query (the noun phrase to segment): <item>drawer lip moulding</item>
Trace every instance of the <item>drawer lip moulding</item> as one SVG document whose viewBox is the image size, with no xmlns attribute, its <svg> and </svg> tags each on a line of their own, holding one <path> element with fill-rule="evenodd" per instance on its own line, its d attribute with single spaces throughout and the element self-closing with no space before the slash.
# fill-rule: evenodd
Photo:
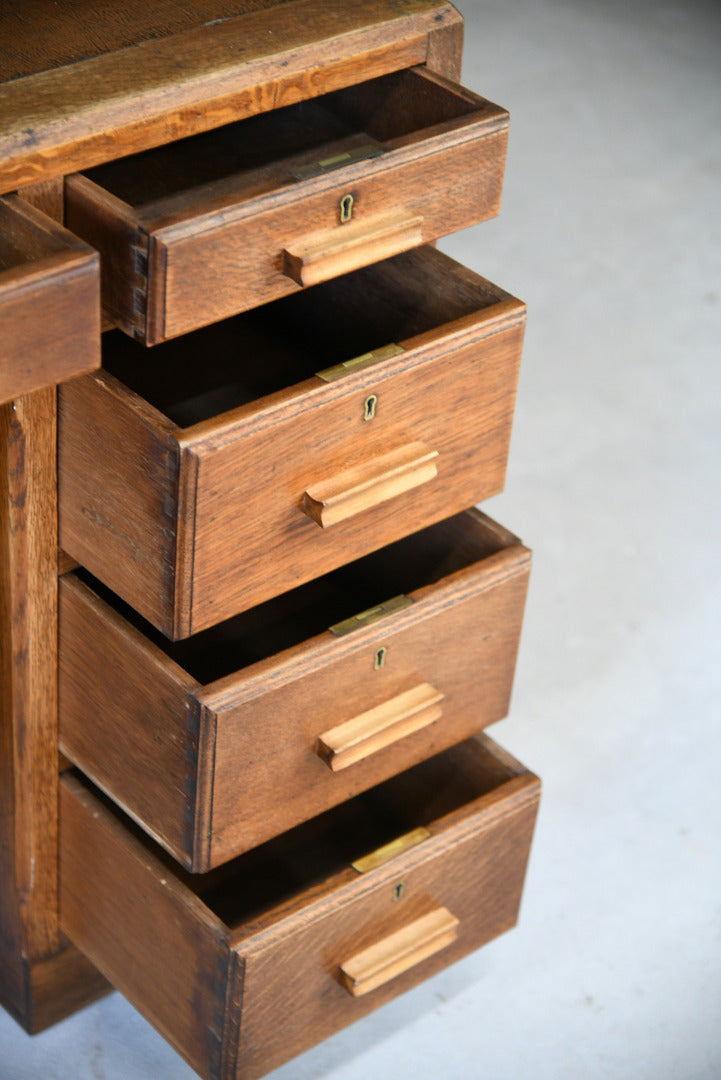
<svg viewBox="0 0 721 1080">
<path fill-rule="evenodd" d="M 209 875 L 186 876 L 70 774 L 61 779 L 61 862 L 60 911 L 63 930 L 206 1080 L 254 1080 L 515 925 L 540 793 L 539 780 L 483 735 L 427 761 Z"/>
<path fill-rule="evenodd" d="M 474 509 L 423 531 L 194 638 L 172 645 L 126 609 L 124 614 L 73 573 L 60 580 L 60 743 L 61 751 L 189 870 L 206 871 L 502 719 L 508 711 L 531 560 L 529 551 L 511 534 Z"/>
<path fill-rule="evenodd" d="M 503 490 L 525 320 L 525 305 L 434 249 L 425 246 L 148 351 L 117 331 L 104 340 L 103 370 L 61 387 L 59 398 L 59 535 L 62 548 L 170 638 L 186 637 Z"/>
</svg>

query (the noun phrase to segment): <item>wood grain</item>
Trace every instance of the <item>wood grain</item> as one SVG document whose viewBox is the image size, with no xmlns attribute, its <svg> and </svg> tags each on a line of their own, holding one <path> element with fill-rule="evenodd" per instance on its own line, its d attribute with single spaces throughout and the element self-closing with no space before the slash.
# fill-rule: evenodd
<svg viewBox="0 0 721 1080">
<path fill-rule="evenodd" d="M 386 258 L 423 243 L 422 217 L 399 210 L 373 216 L 349 224 L 344 228 L 337 228 L 307 237 L 300 238 L 282 251 L 284 273 L 301 286 L 310 286 Z"/>
<path fill-rule="evenodd" d="M 61 938 L 57 918 L 57 691 L 56 680 L 57 640 L 55 390 L 51 387 L 0 406 L 0 685 L 0 952 L 0 1001 L 30 1032 L 39 1030 L 105 991 L 106 985 L 87 962 Z"/>
<path fill-rule="evenodd" d="M 3 327 L 0 342 L 0 403 L 99 367 L 100 362 L 99 258 L 96 253 L 34 207 L 13 195 L 0 199 L 0 321 Z"/>
<path fill-rule="evenodd" d="M 60 389 L 60 546 L 169 636 L 182 637 L 214 624 L 399 537 L 502 490 L 523 334 L 525 306 L 430 248 L 343 279 L 342 292 L 332 288 L 333 320 L 313 321 L 326 299 L 325 285 L 308 291 L 292 318 L 299 320 L 296 339 L 282 316 L 267 310 L 268 328 L 259 339 L 257 320 L 246 324 L 226 324 L 160 348 L 150 366 L 142 349 L 118 335 L 105 361 L 173 414 L 177 401 L 165 405 L 164 394 L 198 390 L 198 355 L 210 369 L 220 364 L 219 380 L 250 382 L 245 404 L 181 429 L 108 372 L 75 380 Z M 437 478 L 321 530 L 303 511 L 303 493 L 392 449 L 418 441 L 437 451 Z M 401 338 L 402 352 L 329 383 L 310 375 L 333 359 L 342 360 L 367 346 L 369 333 L 379 335 L 376 345 Z M 290 368 L 302 381 L 257 397 L 252 388 L 268 376 L 276 356 L 281 386 Z M 234 361 L 247 348 L 251 356 L 262 346 L 266 363 L 239 372 Z M 374 420 L 365 421 L 365 402 L 372 393 L 379 399 Z M 307 355 L 315 337 L 326 355 Z"/>
<path fill-rule="evenodd" d="M 353 997 L 359 997 L 376 989 L 453 943 L 458 936 L 458 921 L 446 908 L 438 908 L 403 927 L 339 964 L 341 983 Z"/>
<path fill-rule="evenodd" d="M 314 96 L 329 89 L 426 61 L 431 35 L 461 21 L 452 5 L 434 0 L 365 0 L 362 8 L 335 0 L 297 0 L 158 39 L 143 41 L 143 25 L 129 35 L 136 44 L 7 82 L 0 87 L 0 192 L 9 191 L 206 130 L 255 113 Z"/>
<path fill-rule="evenodd" d="M 310 114 L 307 104 L 271 114 L 235 124 L 231 141 L 226 130 L 96 170 L 86 176 L 72 177 L 67 182 L 67 221 L 76 233 L 96 245 L 103 255 L 108 311 L 126 331 L 151 345 L 428 241 L 497 214 L 500 203 L 507 140 L 508 112 L 424 68 L 413 68 L 321 97 Z M 369 141 L 381 154 L 293 183 L 297 170 L 360 140 Z M 352 221 L 341 224 L 339 202 L 350 193 L 354 200 Z M 138 292 L 148 299 L 144 328 L 137 323 Z M 127 249 L 146 249 L 149 257 L 135 268 Z M 446 178 L 442 189 L 428 180 L 441 170 Z"/>
<path fill-rule="evenodd" d="M 421 683 L 319 735 L 317 749 L 318 754 L 334 772 L 344 769 L 409 735 L 441 719 L 443 694 L 427 683 Z"/>
<path fill-rule="evenodd" d="M 125 829 L 111 813 L 71 778 L 62 778 L 62 844 L 61 919 L 65 929 L 204 1077 L 214 1080 L 257 1077 L 511 927 L 516 920 L 539 794 L 538 780 L 504 755 L 496 758 L 492 742 L 484 738 L 455 748 L 344 807 L 265 848 L 257 849 L 211 880 L 176 875 L 151 846 Z M 460 921 L 456 941 L 360 998 L 353 998 L 341 985 L 340 964 L 444 906 Z M 407 821 L 427 825 L 430 837 L 374 870 L 361 875 L 349 866 L 352 852 L 376 841 L 385 830 Z M 132 954 L 124 947 L 128 938 L 138 943 Z M 434 791 L 435 807 L 427 802 L 428 786 Z M 357 827 L 373 820 L 364 836 Z"/>
<path fill-rule="evenodd" d="M 529 551 L 475 510 L 427 531 L 361 563 L 338 580 L 339 600 L 332 601 L 329 582 L 312 583 L 302 595 L 285 597 L 268 611 L 257 610 L 218 630 L 176 646 L 149 638 L 72 575 L 61 583 L 60 741 L 63 751 L 188 869 L 203 871 L 220 864 L 464 738 L 507 714 L 530 565 Z M 386 589 L 408 591 L 413 603 L 383 620 L 339 639 L 326 630 L 339 610 L 349 614 L 369 599 L 375 581 L 382 600 Z M 353 760 L 352 767 L 332 772 L 316 754 L 319 737 L 335 744 L 333 729 L 357 729 L 359 716 L 367 741 L 338 752 Z M 433 702 L 423 697 L 426 712 L 409 708 L 426 682 L 436 688 Z M 392 724 L 374 735 L 366 730 L 379 714 Z M 457 641 L 475 641 L 474 649 L 457 647 Z M 385 650 L 381 667 L 375 663 L 379 648 Z M 443 698 L 442 719 L 436 702 Z"/>
<path fill-rule="evenodd" d="M 102 372 L 96 375 L 75 380 L 60 389 L 61 403 L 59 422 L 59 536 L 62 549 L 102 578 L 100 562 L 114 565 L 113 581 L 119 594 L 145 597 L 137 606 L 160 625 L 171 622 L 175 564 L 175 543 L 177 524 L 178 452 L 170 436 L 174 426 L 155 410 L 116 384 L 116 380 Z"/>
<path fill-rule="evenodd" d="M 228 956 L 226 934 L 220 921 L 167 869 L 153 859 L 138 861 L 139 843 L 68 774 L 62 777 L 60 918 L 65 932 L 131 1002 L 152 998 L 152 1021 L 161 1034 L 204 1076 L 218 1075 L 217 1066 Z"/>
<path fill-rule="evenodd" d="M 429 449 L 423 442 L 413 442 L 356 465 L 316 485 L 312 485 L 303 493 L 302 510 L 319 525 L 326 528 L 354 516 L 432 480 L 437 476 L 437 451 Z"/>
</svg>

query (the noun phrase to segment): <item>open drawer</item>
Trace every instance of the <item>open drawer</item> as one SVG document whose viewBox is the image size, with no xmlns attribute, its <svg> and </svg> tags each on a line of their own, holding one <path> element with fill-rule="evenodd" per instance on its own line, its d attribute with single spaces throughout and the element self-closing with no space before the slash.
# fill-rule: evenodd
<svg viewBox="0 0 721 1080">
<path fill-rule="evenodd" d="M 525 305 L 433 249 L 422 247 L 148 351 L 117 331 L 104 337 L 103 370 L 62 387 L 59 399 L 60 545 L 65 550 L 169 637 L 189 636 L 503 489 L 525 317 Z"/>
<path fill-rule="evenodd" d="M 57 223 L 16 196 L 9 195 L 0 199 L 0 397 L 0 403 L 93 369 L 100 365 L 100 322 L 99 259 L 97 253 Z"/>
<path fill-rule="evenodd" d="M 508 711 L 531 556 L 515 537 L 475 509 L 432 527 L 186 641 L 172 645 L 124 606 L 124 615 L 74 574 L 61 580 L 60 637 L 60 743 L 62 751 L 187 867 L 200 872 L 218 865 L 501 719 Z"/>
<path fill-rule="evenodd" d="M 69 226 L 102 253 L 103 301 L 108 314 L 126 332 L 151 345 L 423 243 L 495 215 L 499 209 L 507 140 L 507 112 L 423 67 L 403 70 L 251 118 L 67 178 L 65 215 Z"/>
<path fill-rule="evenodd" d="M 442 753 L 208 875 L 193 878 L 174 869 L 169 859 L 68 773 L 61 779 L 60 912 L 62 930 L 207 1080 L 253 1080 L 515 925 L 540 791 L 539 780 L 483 735 Z"/>
</svg>

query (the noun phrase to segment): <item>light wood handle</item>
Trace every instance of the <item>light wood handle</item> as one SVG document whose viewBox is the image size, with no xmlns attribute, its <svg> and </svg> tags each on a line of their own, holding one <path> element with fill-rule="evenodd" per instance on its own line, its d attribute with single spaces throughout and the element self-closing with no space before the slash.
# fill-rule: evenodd
<svg viewBox="0 0 721 1080">
<path fill-rule="evenodd" d="M 438 451 L 430 450 L 423 442 L 414 442 L 399 449 L 394 450 L 341 472 L 329 479 L 310 486 L 303 494 L 302 506 L 303 512 L 324 528 L 346 519 L 433 479 L 437 474 Z"/>
<path fill-rule="evenodd" d="M 451 944 L 458 936 L 459 920 L 445 908 L 439 908 L 364 950 L 340 965 L 340 978 L 342 984 L 352 996 L 361 996 L 382 985 Z"/>
<path fill-rule="evenodd" d="M 301 286 L 310 286 L 389 257 L 421 244 L 423 240 L 422 228 L 423 218 L 400 209 L 360 219 L 294 241 L 282 250 L 283 273 Z"/>
<path fill-rule="evenodd" d="M 406 736 L 427 726 L 439 719 L 442 713 L 441 703 L 444 695 L 429 684 L 423 683 L 323 733 L 318 739 L 317 753 L 333 772 L 337 772 L 373 754 Z"/>
</svg>

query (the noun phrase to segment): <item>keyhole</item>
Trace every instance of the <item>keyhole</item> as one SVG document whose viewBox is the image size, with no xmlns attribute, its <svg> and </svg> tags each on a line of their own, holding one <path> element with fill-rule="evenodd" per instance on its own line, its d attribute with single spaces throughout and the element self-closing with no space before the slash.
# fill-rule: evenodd
<svg viewBox="0 0 721 1080">
<path fill-rule="evenodd" d="M 375 652 L 374 663 L 374 670 L 379 670 L 385 665 L 387 650 L 385 647 L 381 647 Z"/>
<path fill-rule="evenodd" d="M 352 217 L 354 201 L 354 198 L 352 194 L 347 194 L 340 199 L 340 223 L 346 223 L 350 221 Z"/>
<path fill-rule="evenodd" d="M 400 900 L 404 894 L 405 886 L 405 882 L 399 882 L 394 886 L 393 891 L 393 901 L 396 902 Z"/>
<path fill-rule="evenodd" d="M 369 421 L 375 418 L 378 400 L 375 394 L 371 394 L 365 401 L 364 406 L 364 421 Z"/>
</svg>

